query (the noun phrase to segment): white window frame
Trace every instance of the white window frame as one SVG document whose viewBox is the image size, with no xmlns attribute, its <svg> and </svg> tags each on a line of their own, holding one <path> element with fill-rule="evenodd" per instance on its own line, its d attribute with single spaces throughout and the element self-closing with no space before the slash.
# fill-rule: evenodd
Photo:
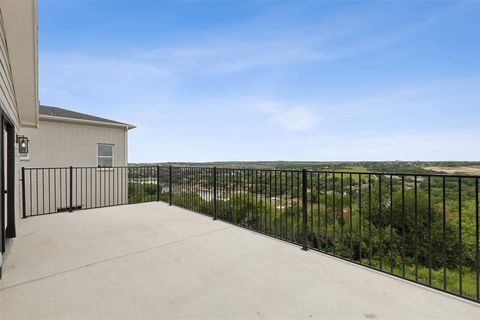
<svg viewBox="0 0 480 320">
<path fill-rule="evenodd" d="M 106 169 L 108 170 L 113 168 L 114 166 L 115 161 L 114 157 L 115 153 L 115 145 L 110 143 L 98 143 L 97 146 L 97 168 L 100 169 Z M 99 147 L 102 146 L 111 146 L 112 148 L 112 156 L 100 156 L 99 153 Z M 100 167 L 99 164 L 99 159 L 102 158 L 111 158 L 112 160 L 112 167 Z"/>
</svg>

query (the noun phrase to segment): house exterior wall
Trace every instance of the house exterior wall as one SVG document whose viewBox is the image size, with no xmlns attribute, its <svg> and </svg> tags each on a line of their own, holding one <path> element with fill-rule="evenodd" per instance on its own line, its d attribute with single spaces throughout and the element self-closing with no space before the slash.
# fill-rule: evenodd
<svg viewBox="0 0 480 320">
<path fill-rule="evenodd" d="M 70 166 L 79 167 L 97 167 L 97 148 L 98 144 L 110 144 L 114 145 L 114 166 L 126 166 L 128 161 L 127 156 L 127 128 L 108 126 L 92 125 L 88 124 L 40 119 L 39 128 L 23 128 L 21 133 L 30 139 L 29 146 L 29 160 L 21 160 L 21 166 L 39 168 L 66 167 Z"/>
<path fill-rule="evenodd" d="M 25 185 L 26 189 L 25 202 L 25 212 L 26 216 L 69 210 L 70 205 L 74 208 L 85 208 L 114 205 L 128 203 L 128 168 L 117 169 L 97 168 L 97 160 L 98 144 L 108 144 L 113 145 L 113 167 L 123 167 L 128 165 L 127 148 L 127 128 L 108 125 L 95 125 L 62 120 L 40 119 L 39 128 L 23 128 L 21 134 L 29 138 L 29 158 L 20 160 L 21 166 L 27 168 L 39 168 L 25 171 Z M 72 197 L 70 197 L 70 181 L 72 181 Z M 74 167 L 70 172 L 69 165 Z"/>
<path fill-rule="evenodd" d="M 1 107 L 3 111 L 13 122 L 15 128 L 19 128 L 19 120 L 16 102 L 16 98 L 13 83 L 11 67 L 9 58 L 8 53 L 6 37 L 2 12 L 0 6 L 0 101 Z"/>
<path fill-rule="evenodd" d="M 17 109 L 16 99 L 9 56 L 5 30 L 4 25 L 2 8 L 0 6 L 0 106 L 3 112 L 9 120 L 13 123 L 15 134 L 19 132 L 20 121 Z M 20 184 L 16 183 L 15 188 L 15 223 L 17 226 L 20 219 Z M 15 175 L 14 179 L 17 183 L 19 177 L 19 162 L 18 145 L 15 143 Z M 2 265 L 3 259 L 1 251 L 0 254 L 0 266 Z"/>
<path fill-rule="evenodd" d="M 15 139 L 15 135 L 20 134 L 20 128 L 22 124 L 36 125 L 38 110 L 38 98 L 37 45 L 37 2 L 33 0 L 19 2 L 0 0 L 0 106 L 3 116 L 12 124 L 13 128 L 9 138 L 12 143 Z M 7 185 L 9 197 L 14 192 L 14 201 L 7 200 L 5 216 L 9 215 L 14 211 L 14 224 L 9 220 L 9 229 L 14 225 L 14 229 L 18 230 L 21 217 L 21 201 L 20 166 L 18 147 L 18 143 L 13 143 L 13 149 L 4 149 L 10 165 L 13 164 L 13 187 Z M 4 258 L 0 251 L 0 279 L 1 277 L 1 268 Z M 23 116 L 19 112 L 22 108 Z M 13 209 L 9 206 L 13 203 Z"/>
</svg>

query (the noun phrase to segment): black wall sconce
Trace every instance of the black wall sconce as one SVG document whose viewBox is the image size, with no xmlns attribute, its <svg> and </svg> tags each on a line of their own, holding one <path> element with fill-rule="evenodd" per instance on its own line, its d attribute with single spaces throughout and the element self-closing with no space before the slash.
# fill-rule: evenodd
<svg viewBox="0 0 480 320">
<path fill-rule="evenodd" d="M 17 134 L 17 142 L 19 145 L 19 153 L 28 153 L 29 151 L 29 139 L 26 137 L 22 135 L 23 136 L 18 136 Z"/>
</svg>

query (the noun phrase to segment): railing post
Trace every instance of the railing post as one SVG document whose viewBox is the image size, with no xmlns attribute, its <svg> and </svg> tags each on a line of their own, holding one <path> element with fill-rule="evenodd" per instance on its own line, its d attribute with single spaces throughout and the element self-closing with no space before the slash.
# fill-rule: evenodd
<svg viewBox="0 0 480 320">
<path fill-rule="evenodd" d="M 308 245 L 307 240 L 308 242 L 307 231 L 307 173 L 306 169 L 303 169 L 302 172 L 302 225 L 303 243 L 302 250 L 308 250 Z"/>
<path fill-rule="evenodd" d="M 172 204 L 172 175 L 173 169 L 171 165 L 169 167 L 169 206 L 173 205 Z"/>
<path fill-rule="evenodd" d="M 157 185 L 156 194 L 156 201 L 159 201 L 160 199 L 160 166 L 158 165 L 156 166 L 157 174 L 156 181 Z"/>
<path fill-rule="evenodd" d="M 25 186 L 25 167 L 22 167 L 21 170 L 21 175 L 22 187 L 21 185 L 22 191 L 22 214 L 23 218 L 26 218 L 26 203 Z"/>
<path fill-rule="evenodd" d="M 70 169 L 69 172 L 70 176 L 69 187 L 70 191 L 69 200 L 70 205 L 69 206 L 69 212 L 73 212 L 73 167 L 71 166 L 68 168 Z"/>
<path fill-rule="evenodd" d="M 215 167 L 213 167 L 213 195 L 214 211 L 214 215 L 213 220 L 217 220 L 217 168 Z"/>
</svg>

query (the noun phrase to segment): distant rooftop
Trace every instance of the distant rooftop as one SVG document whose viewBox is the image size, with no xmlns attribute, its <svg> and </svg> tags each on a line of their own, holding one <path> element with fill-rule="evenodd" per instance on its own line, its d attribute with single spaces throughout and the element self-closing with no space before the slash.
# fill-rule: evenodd
<svg viewBox="0 0 480 320">
<path fill-rule="evenodd" d="M 129 128 L 135 128 L 135 126 L 133 125 L 108 119 L 86 114 L 57 107 L 50 106 L 40 105 L 39 110 L 39 114 L 42 116 L 47 116 L 65 118 L 78 120 L 99 122 L 108 124 L 124 126 Z"/>
</svg>

